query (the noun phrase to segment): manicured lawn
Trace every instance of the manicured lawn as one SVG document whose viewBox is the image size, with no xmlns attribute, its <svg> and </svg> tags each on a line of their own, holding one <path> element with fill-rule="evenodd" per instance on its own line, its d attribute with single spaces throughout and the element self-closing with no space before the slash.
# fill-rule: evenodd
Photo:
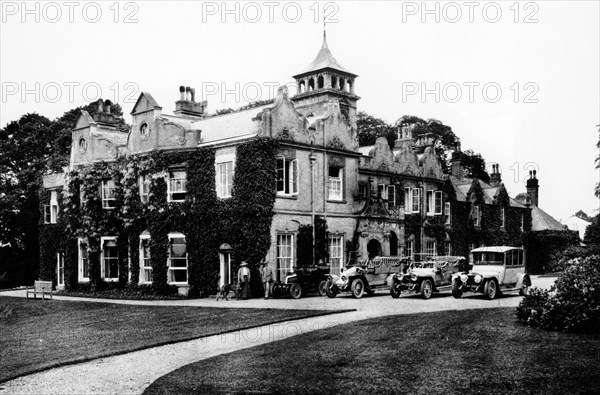
<svg viewBox="0 0 600 395">
<path fill-rule="evenodd" d="M 343 325 L 294 337 L 236 353 L 219 356 L 186 366 L 154 382 L 144 394 L 239 393 L 345 393 L 470 394 L 507 394 L 522 393 L 551 394 L 600 393 L 600 339 L 588 336 L 547 332 L 526 327 L 516 323 L 514 307 L 493 309 L 454 311 L 395 316 Z"/>
<path fill-rule="evenodd" d="M 104 303 L 38 300 L 0 296 L 0 382 L 25 374 L 32 373 L 49 367 L 106 356 L 168 343 L 196 338 L 258 325 L 263 325 L 279 321 L 319 315 L 332 312 L 296 310 L 250 309 L 120 305 Z"/>
</svg>

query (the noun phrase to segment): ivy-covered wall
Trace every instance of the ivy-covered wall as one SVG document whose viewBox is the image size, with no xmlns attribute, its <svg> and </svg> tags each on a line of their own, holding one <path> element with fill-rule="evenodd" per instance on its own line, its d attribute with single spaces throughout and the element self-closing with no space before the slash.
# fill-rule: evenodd
<svg viewBox="0 0 600 395">
<path fill-rule="evenodd" d="M 232 198 L 223 200 L 217 199 L 215 184 L 215 149 L 206 148 L 181 152 L 154 152 L 147 155 L 126 157 L 111 163 L 102 162 L 80 167 L 69 174 L 69 181 L 59 202 L 59 223 L 55 225 L 40 224 L 41 262 L 44 277 L 55 279 L 56 252 L 65 252 L 66 289 L 76 289 L 78 277 L 78 262 L 77 237 L 87 238 L 91 290 L 100 289 L 108 285 L 101 279 L 101 236 L 116 236 L 119 261 L 119 277 L 116 286 L 123 288 L 129 283 L 134 286 L 139 283 L 139 245 L 142 232 L 147 231 L 150 235 L 150 261 L 152 269 L 152 287 L 157 294 L 174 292 L 174 287 L 168 285 L 168 270 L 167 265 L 169 242 L 168 234 L 177 232 L 185 235 L 188 258 L 188 273 L 189 295 L 196 297 L 216 292 L 219 269 L 219 247 L 223 242 L 233 246 L 235 267 L 243 260 L 248 261 L 256 279 L 258 264 L 265 256 L 270 245 L 270 231 L 275 195 L 277 142 L 268 138 L 258 138 L 238 146 Z M 185 202 L 168 202 L 165 172 L 174 166 L 187 168 Z M 115 208 L 102 209 L 101 184 L 102 179 L 115 179 Z M 142 203 L 139 194 L 139 176 L 151 176 L 148 203 Z M 40 211 L 49 200 L 49 191 L 43 191 L 41 199 Z"/>
</svg>

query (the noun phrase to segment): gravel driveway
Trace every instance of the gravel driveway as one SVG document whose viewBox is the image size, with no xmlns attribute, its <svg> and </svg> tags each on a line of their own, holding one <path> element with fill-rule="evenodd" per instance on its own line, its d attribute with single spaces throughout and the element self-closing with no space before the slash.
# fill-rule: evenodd
<svg viewBox="0 0 600 395">
<path fill-rule="evenodd" d="M 286 323 L 276 324 L 158 347 L 117 356 L 98 359 L 84 363 L 57 368 L 9 381 L 0 385 L 0 394 L 139 394 L 156 379 L 182 366 L 221 354 L 232 352 L 324 328 L 356 321 L 388 315 L 409 314 L 423 312 L 501 307 L 516 307 L 522 298 L 513 293 L 492 301 L 485 300 L 482 295 L 467 295 L 458 301 L 448 294 L 435 295 L 429 300 L 424 300 L 413 294 L 402 296 L 398 299 L 392 299 L 388 293 L 381 292 L 372 297 L 365 297 L 359 300 L 341 295 L 334 299 L 309 297 L 297 300 L 285 299 L 277 300 L 217 301 L 213 299 L 173 301 L 105 301 L 110 303 L 150 304 L 154 305 L 230 307 L 293 309 L 355 309 L 357 311 L 291 321 Z M 532 277 L 533 286 L 549 288 L 556 279 Z M 24 296 L 24 291 L 8 291 L 1 294 L 8 296 Z M 78 298 L 56 297 L 56 299 L 82 300 Z"/>
</svg>

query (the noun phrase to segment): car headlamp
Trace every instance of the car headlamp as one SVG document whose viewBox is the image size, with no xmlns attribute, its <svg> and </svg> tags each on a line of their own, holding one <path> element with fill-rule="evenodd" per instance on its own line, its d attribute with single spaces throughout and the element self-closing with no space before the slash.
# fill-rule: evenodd
<svg viewBox="0 0 600 395">
<path fill-rule="evenodd" d="M 341 280 L 344 281 L 346 281 L 347 277 L 346 279 L 346 276 L 341 276 Z"/>
<path fill-rule="evenodd" d="M 460 277 L 461 281 L 466 284 L 468 280 L 468 276 L 466 274 L 462 274 Z"/>
<path fill-rule="evenodd" d="M 482 276 L 478 274 L 476 276 L 475 274 L 474 281 L 475 283 L 479 284 L 482 280 Z"/>
</svg>

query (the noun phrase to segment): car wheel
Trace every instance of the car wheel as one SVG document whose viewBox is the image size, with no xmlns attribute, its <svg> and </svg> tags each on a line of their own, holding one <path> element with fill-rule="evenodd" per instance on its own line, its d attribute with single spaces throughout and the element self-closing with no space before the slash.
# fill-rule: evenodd
<svg viewBox="0 0 600 395">
<path fill-rule="evenodd" d="M 401 286 L 400 282 L 396 281 L 395 280 L 390 288 L 390 293 L 393 299 L 394 298 L 399 298 L 399 297 L 401 293 Z"/>
<path fill-rule="evenodd" d="M 302 297 L 303 291 L 301 285 L 298 283 L 293 283 L 290 288 L 290 294 L 294 299 L 298 299 Z"/>
<path fill-rule="evenodd" d="M 335 298 L 338 292 L 334 289 L 332 288 L 335 286 L 328 281 L 327 281 L 325 286 L 326 290 L 326 296 L 330 298 Z"/>
<path fill-rule="evenodd" d="M 318 286 L 318 294 L 321 296 L 325 296 L 327 291 L 327 286 L 328 284 L 326 280 L 324 280 L 320 282 Z"/>
<path fill-rule="evenodd" d="M 487 299 L 492 300 L 497 296 L 498 292 L 498 284 L 496 280 L 494 279 L 489 279 L 485 284 L 484 289 L 484 293 Z"/>
<path fill-rule="evenodd" d="M 425 299 L 429 299 L 431 296 L 433 292 L 433 285 L 431 280 L 429 279 L 424 279 L 421 283 L 420 290 L 421 296 Z"/>
<path fill-rule="evenodd" d="M 461 289 L 461 281 L 457 278 L 453 281 L 452 286 L 452 294 L 454 298 L 461 298 L 463 293 Z"/>
<path fill-rule="evenodd" d="M 363 280 L 359 278 L 356 278 L 352 283 L 351 287 L 351 291 L 353 296 L 358 299 L 362 297 L 365 289 Z"/>
</svg>

